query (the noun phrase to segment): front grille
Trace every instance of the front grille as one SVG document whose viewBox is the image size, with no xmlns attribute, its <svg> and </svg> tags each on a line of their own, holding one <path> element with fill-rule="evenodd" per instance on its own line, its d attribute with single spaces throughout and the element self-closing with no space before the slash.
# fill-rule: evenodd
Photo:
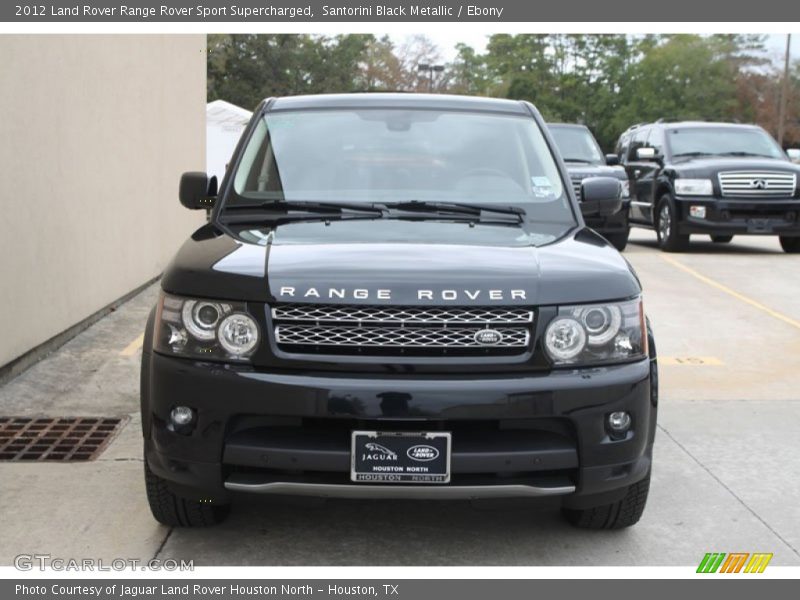
<svg viewBox="0 0 800 600">
<path fill-rule="evenodd" d="M 287 324 L 276 327 L 276 339 L 279 344 L 321 345 L 365 347 L 446 348 L 486 347 L 475 340 L 475 334 L 481 328 L 414 327 L 351 327 Z M 492 347 L 525 347 L 528 343 L 528 332 L 523 328 L 495 328 L 502 336 L 499 342 L 491 344 Z"/>
<path fill-rule="evenodd" d="M 796 187 L 797 179 L 796 174 L 783 172 L 723 172 L 718 175 L 722 196 L 755 197 L 793 197 Z"/>
<path fill-rule="evenodd" d="M 342 323 L 396 323 L 448 324 L 532 323 L 533 319 L 533 312 L 530 308 L 507 307 L 435 307 L 391 306 L 325 305 L 301 304 L 287 304 L 276 306 L 271 313 L 276 321 L 304 321 Z"/>
<path fill-rule="evenodd" d="M 522 354 L 530 347 L 534 310 L 525 307 L 429 307 L 286 304 L 273 307 L 272 312 L 275 341 L 281 349 L 291 352 L 327 354 L 421 356 L 426 355 L 453 356 Z M 486 329 L 495 332 L 488 337 L 475 335 Z"/>
</svg>

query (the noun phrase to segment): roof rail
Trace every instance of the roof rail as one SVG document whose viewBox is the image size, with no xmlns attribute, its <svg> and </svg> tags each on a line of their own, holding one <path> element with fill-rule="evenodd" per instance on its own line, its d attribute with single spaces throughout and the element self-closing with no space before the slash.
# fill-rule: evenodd
<svg viewBox="0 0 800 600">
<path fill-rule="evenodd" d="M 686 122 L 719 123 L 744 124 L 740 119 L 734 117 L 729 119 L 722 120 L 706 118 L 683 118 L 677 117 L 675 118 L 660 118 L 654 123 L 665 123 Z"/>
<path fill-rule="evenodd" d="M 647 122 L 639 122 L 628 127 L 623 133 L 627 133 L 628 132 L 639 128 L 647 124 Z"/>
</svg>

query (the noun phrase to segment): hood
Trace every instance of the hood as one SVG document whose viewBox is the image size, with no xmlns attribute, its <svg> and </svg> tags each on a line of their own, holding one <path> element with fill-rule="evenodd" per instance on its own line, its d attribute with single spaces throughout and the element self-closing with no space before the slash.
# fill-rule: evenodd
<svg viewBox="0 0 800 600">
<path fill-rule="evenodd" d="M 637 278 L 624 258 L 600 236 L 584 228 L 558 239 L 553 235 L 528 233 L 518 226 L 474 225 L 462 222 L 382 220 L 345 221 L 288 223 L 269 230 L 251 230 L 234 237 L 206 225 L 185 243 L 165 273 L 161 286 L 171 293 L 212 298 L 266 302 L 431 305 L 540 305 L 603 301 L 626 298 L 641 292 Z"/>
<path fill-rule="evenodd" d="M 592 165 L 581 163 L 571 163 L 567 162 L 566 166 L 571 178 L 580 179 L 591 177 L 613 177 L 622 180 L 627 180 L 627 175 L 625 170 L 622 166 L 596 165 Z"/>
<path fill-rule="evenodd" d="M 672 169 L 686 177 L 707 177 L 716 173 L 726 171 L 780 171 L 800 174 L 800 167 L 784 159 L 766 159 L 750 157 L 723 158 L 704 157 L 686 160 L 679 160 L 671 164 Z"/>
</svg>

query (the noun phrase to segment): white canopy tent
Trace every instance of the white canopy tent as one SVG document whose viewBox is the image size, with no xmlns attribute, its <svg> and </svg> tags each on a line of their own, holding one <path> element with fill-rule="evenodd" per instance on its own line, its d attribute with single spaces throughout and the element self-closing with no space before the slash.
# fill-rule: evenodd
<svg viewBox="0 0 800 600">
<path fill-rule="evenodd" d="M 252 115 L 251 112 L 223 100 L 216 100 L 207 104 L 206 118 L 207 122 L 206 149 L 206 169 L 210 177 L 216 175 L 220 183 L 225 173 L 226 166 L 230 159 L 241 135 Z"/>
</svg>

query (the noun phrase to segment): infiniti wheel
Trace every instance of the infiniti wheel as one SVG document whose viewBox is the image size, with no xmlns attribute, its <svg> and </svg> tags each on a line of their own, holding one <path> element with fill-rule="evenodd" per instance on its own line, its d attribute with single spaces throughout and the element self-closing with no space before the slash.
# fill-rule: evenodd
<svg viewBox="0 0 800 600">
<path fill-rule="evenodd" d="M 680 252 L 687 248 L 689 241 L 689 235 L 682 235 L 678 233 L 678 227 L 677 216 L 674 205 L 669 196 L 665 195 L 659 201 L 655 226 L 659 247 L 663 250 L 669 252 Z"/>
</svg>

